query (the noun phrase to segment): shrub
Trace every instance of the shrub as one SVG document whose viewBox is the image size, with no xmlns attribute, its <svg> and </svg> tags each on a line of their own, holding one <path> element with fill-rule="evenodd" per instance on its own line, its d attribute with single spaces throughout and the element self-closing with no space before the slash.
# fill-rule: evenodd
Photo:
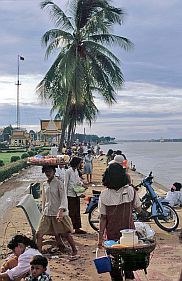
<svg viewBox="0 0 182 281">
<path fill-rule="evenodd" d="M 34 154 L 34 151 L 31 150 L 27 152 L 30 157 L 33 156 L 34 156 L 35 152 Z"/>
<path fill-rule="evenodd" d="M 42 156 L 45 156 L 49 154 L 49 151 L 44 151 L 40 153 Z"/>
<path fill-rule="evenodd" d="M 30 156 L 29 155 L 28 153 L 24 153 L 21 155 L 21 159 L 24 159 Z"/>
<path fill-rule="evenodd" d="M 12 156 L 10 162 L 15 162 L 21 159 L 20 158 L 19 156 L 14 156 L 16 155 Z"/>
<path fill-rule="evenodd" d="M 4 164 L 3 160 L 0 160 L 0 167 L 4 166 Z"/>
<path fill-rule="evenodd" d="M 23 160 L 20 160 L 15 163 L 11 163 L 4 166 L 0 168 L 0 182 L 4 181 L 6 179 L 11 177 L 12 175 L 12 174 L 16 173 L 20 170 L 27 167 L 28 166 L 27 162 Z"/>
</svg>

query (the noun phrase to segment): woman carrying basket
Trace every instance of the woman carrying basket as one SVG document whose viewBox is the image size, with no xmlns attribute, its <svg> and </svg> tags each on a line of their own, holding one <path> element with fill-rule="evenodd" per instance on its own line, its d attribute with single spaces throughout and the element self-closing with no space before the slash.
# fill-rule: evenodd
<svg viewBox="0 0 182 281">
<path fill-rule="evenodd" d="M 132 213 L 134 207 L 139 214 L 141 211 L 141 203 L 139 197 L 136 192 L 132 186 L 128 185 L 129 181 L 125 170 L 119 163 L 114 163 L 109 165 L 105 172 L 103 176 L 103 184 L 108 188 L 101 192 L 99 200 L 100 224 L 99 228 L 98 243 L 98 247 L 101 248 L 103 244 L 103 239 L 106 234 L 108 240 L 119 240 L 121 235 L 119 230 L 126 229 L 134 229 L 134 223 Z M 123 279 L 121 270 L 118 266 L 111 270 L 111 280 L 116 281 L 122 281 Z M 125 271 L 125 278 L 134 279 L 134 275 L 132 271 Z"/>
</svg>

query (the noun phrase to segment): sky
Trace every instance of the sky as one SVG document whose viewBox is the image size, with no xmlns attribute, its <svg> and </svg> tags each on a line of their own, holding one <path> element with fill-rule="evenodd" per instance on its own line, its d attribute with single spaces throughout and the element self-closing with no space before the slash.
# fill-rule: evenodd
<svg viewBox="0 0 182 281">
<path fill-rule="evenodd" d="M 117 48 L 113 50 L 121 62 L 121 68 L 125 81 L 123 87 L 117 94 L 117 103 L 111 106 L 105 105 L 101 97 L 97 97 L 95 101 L 99 111 L 97 119 L 90 128 L 85 124 L 77 129 L 78 133 L 83 133 L 85 128 L 86 134 L 96 134 L 100 136 L 110 136 L 119 139 L 142 139 L 165 138 L 182 138 L 182 132 L 182 26 L 181 16 L 182 6 L 182 0 L 112 0 L 113 5 L 122 8 L 126 13 L 123 25 L 115 27 L 112 33 L 129 38 L 134 43 L 134 48 L 128 52 Z M 50 113 L 51 105 L 42 101 L 35 92 L 36 87 L 44 76 L 54 60 L 55 56 L 51 56 L 48 60 L 45 60 L 45 49 L 41 45 L 41 38 L 46 31 L 54 27 L 47 12 L 40 9 L 40 0 L 0 0 L 0 108 L 0 128 L 10 125 L 16 126 L 17 96 L 17 70 L 18 64 L 17 59 L 19 54 L 25 59 L 19 62 L 20 84 L 20 123 L 23 128 L 40 130 L 40 120 L 54 118 Z M 55 2 L 68 13 L 68 0 L 55 0 Z"/>
</svg>

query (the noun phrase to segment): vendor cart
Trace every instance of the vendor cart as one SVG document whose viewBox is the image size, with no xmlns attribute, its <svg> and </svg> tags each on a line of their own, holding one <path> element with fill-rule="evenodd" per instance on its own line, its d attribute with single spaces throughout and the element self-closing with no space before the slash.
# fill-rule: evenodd
<svg viewBox="0 0 182 281">
<path fill-rule="evenodd" d="M 155 249 L 156 243 L 154 240 L 145 240 L 141 242 L 143 243 L 130 247 L 128 246 L 123 246 L 118 244 L 117 246 L 110 246 L 112 247 L 104 246 L 104 247 L 107 253 L 107 254 L 111 256 L 112 270 L 116 270 L 120 269 L 122 272 L 129 271 L 144 270 L 145 274 L 147 274 L 147 267 L 149 266 L 150 260 L 150 256 L 153 250 Z"/>
</svg>

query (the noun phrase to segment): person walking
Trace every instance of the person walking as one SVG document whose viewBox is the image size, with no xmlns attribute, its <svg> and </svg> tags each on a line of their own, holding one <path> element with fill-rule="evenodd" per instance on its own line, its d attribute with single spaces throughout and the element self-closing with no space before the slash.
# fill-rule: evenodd
<svg viewBox="0 0 182 281">
<path fill-rule="evenodd" d="M 58 167 L 57 169 L 56 167 L 56 171 L 55 176 L 60 180 L 62 185 L 64 186 L 65 172 L 65 162 L 63 162 L 59 164 Z"/>
<path fill-rule="evenodd" d="M 73 227 L 75 231 L 76 234 L 84 234 L 87 232 L 83 230 L 81 228 L 81 223 L 80 204 L 80 198 L 74 190 L 75 187 L 79 184 L 79 185 L 83 185 L 83 184 L 79 176 L 78 170 L 82 161 L 82 158 L 76 156 L 71 159 L 70 164 L 70 168 L 66 170 L 65 175 L 65 181 L 64 183 L 65 189 L 67 193 L 68 203 L 69 215 L 72 221 Z"/>
<path fill-rule="evenodd" d="M 50 155 L 53 156 L 57 156 L 58 150 L 57 146 L 55 145 L 57 144 L 53 144 L 52 148 L 51 146 Z"/>
<path fill-rule="evenodd" d="M 62 241 L 61 236 L 65 238 L 71 246 L 72 252 L 72 257 L 77 255 L 77 250 L 73 238 L 70 234 L 73 232 L 73 228 L 70 217 L 68 215 L 68 203 L 65 189 L 63 184 L 61 184 L 61 181 L 55 177 L 55 166 L 43 166 L 42 171 L 47 176 L 47 181 L 43 184 L 42 195 L 42 206 L 43 214 L 40 221 L 36 234 L 37 243 L 39 251 L 42 251 L 42 241 L 44 235 L 54 235 L 57 243 L 57 245 L 63 252 L 66 248 Z"/>
<path fill-rule="evenodd" d="M 139 214 L 141 211 L 141 204 L 140 199 L 133 187 L 128 184 L 129 180 L 125 169 L 118 163 L 113 163 L 108 166 L 105 172 L 103 178 L 103 183 L 107 188 L 101 192 L 99 199 L 99 204 L 98 204 L 100 216 L 99 232 L 98 237 L 98 247 L 101 248 L 103 244 L 104 239 L 104 235 L 106 235 L 108 240 L 113 240 L 118 241 L 121 235 L 119 230 L 128 229 L 134 229 L 134 222 L 132 212 L 134 207 Z M 112 268 L 111 274 L 111 280 L 116 281 L 123 281 L 122 273 L 120 268 Z M 125 274 L 125 278 L 135 279 L 132 271 L 128 271 Z M 113 258 L 114 262 L 115 264 L 115 258 Z"/>
<path fill-rule="evenodd" d="M 87 182 L 88 184 L 92 182 L 92 178 L 93 162 L 93 157 L 91 153 L 91 150 L 88 150 L 88 154 L 86 156 L 85 154 L 84 161 L 84 174 L 86 174 L 87 180 Z"/>
</svg>

